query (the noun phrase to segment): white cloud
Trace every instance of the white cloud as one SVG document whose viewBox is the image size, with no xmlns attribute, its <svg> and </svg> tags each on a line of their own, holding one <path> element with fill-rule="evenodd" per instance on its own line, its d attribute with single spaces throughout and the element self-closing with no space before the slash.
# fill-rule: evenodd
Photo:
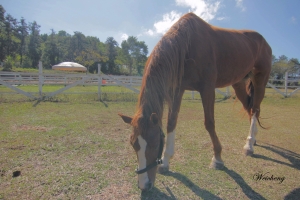
<svg viewBox="0 0 300 200">
<path fill-rule="evenodd" d="M 181 14 L 182 13 L 178 13 L 175 11 L 170 11 L 172 12 L 163 15 L 163 19 L 162 20 L 155 23 L 154 24 L 154 31 L 152 30 L 148 30 L 151 32 L 159 34 L 163 34 L 180 18 Z"/>
<path fill-rule="evenodd" d="M 127 40 L 129 36 L 125 33 L 122 33 L 121 37 L 121 41 L 126 40 Z"/>
<path fill-rule="evenodd" d="M 243 4 L 243 0 L 235 0 L 236 2 L 236 7 L 238 7 L 242 10 L 240 11 L 246 11 L 246 8 Z"/>
<path fill-rule="evenodd" d="M 215 1 L 215 2 L 204 0 L 197 0 L 199 1 L 191 0 L 176 0 L 176 5 L 182 7 L 187 7 L 189 8 L 189 12 L 193 12 L 207 22 L 215 18 L 216 14 L 220 7 L 220 1 Z M 152 36 L 158 35 L 166 33 L 169 28 L 181 17 L 182 13 L 173 10 L 173 11 L 170 12 L 163 15 L 163 19 L 159 21 L 154 23 L 153 28 L 146 31 L 145 30 L 145 34 Z"/>
<path fill-rule="evenodd" d="M 129 35 L 123 32 L 118 32 L 114 34 L 110 34 L 112 35 L 113 35 L 113 36 L 118 43 L 119 45 L 120 46 L 123 41 L 128 39 L 129 36 L 127 36 Z"/>
<path fill-rule="evenodd" d="M 215 16 L 218 10 L 220 5 L 220 1 L 213 2 L 211 3 L 207 1 L 203 0 L 196 1 L 194 0 L 176 0 L 176 4 L 179 6 L 188 7 L 190 8 L 190 12 L 192 12 L 194 13 L 203 19 L 203 20 L 208 21 L 212 20 Z"/>
</svg>

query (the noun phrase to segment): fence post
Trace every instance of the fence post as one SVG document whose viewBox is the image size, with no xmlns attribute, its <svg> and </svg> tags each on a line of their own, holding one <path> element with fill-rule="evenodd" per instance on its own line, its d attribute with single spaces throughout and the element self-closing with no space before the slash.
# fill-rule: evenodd
<svg viewBox="0 0 300 200">
<path fill-rule="evenodd" d="M 195 91 L 192 91 L 192 100 L 194 100 Z"/>
<path fill-rule="evenodd" d="M 101 87 L 102 83 L 101 68 L 101 64 L 98 64 L 98 100 L 101 100 Z"/>
<path fill-rule="evenodd" d="M 42 63 L 43 62 L 39 61 L 39 66 L 38 64 L 39 68 L 39 97 L 42 97 L 42 88 L 44 80 L 43 79 L 43 68 L 42 70 L 43 66 L 42 68 Z"/>
<path fill-rule="evenodd" d="M 228 85 L 226 88 L 226 93 L 228 99 L 230 96 L 230 89 Z"/>
<path fill-rule="evenodd" d="M 285 97 L 288 97 L 288 72 L 285 72 Z"/>
</svg>

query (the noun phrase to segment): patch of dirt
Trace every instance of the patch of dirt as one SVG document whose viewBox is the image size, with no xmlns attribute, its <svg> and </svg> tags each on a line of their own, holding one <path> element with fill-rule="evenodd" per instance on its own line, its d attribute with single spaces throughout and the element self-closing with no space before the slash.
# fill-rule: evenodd
<svg viewBox="0 0 300 200">
<path fill-rule="evenodd" d="M 13 126 L 13 130 L 18 131 L 18 130 L 25 131 L 29 131 L 27 130 L 34 131 L 39 131 L 46 132 L 51 130 L 52 128 L 40 126 L 23 125 L 18 126 L 16 125 L 15 125 Z"/>
</svg>

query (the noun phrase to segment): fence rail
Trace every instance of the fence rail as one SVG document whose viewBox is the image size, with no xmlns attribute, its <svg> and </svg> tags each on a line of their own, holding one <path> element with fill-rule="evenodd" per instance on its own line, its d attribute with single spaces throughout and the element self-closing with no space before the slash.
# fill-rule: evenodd
<svg viewBox="0 0 300 200">
<path fill-rule="evenodd" d="M 95 74 L 69 74 L 65 73 L 59 74 L 50 74 L 42 73 L 42 80 L 43 84 L 52 85 L 67 85 L 83 79 L 86 80 L 82 83 L 85 85 L 98 85 L 99 75 Z M 10 72 L 0 72 L 0 80 L 4 81 L 10 84 L 17 85 L 38 85 L 40 81 L 39 73 L 32 73 Z M 142 77 L 132 76 L 109 76 L 112 78 L 108 78 L 107 75 L 101 74 L 102 81 L 101 85 L 118 85 L 117 81 L 118 81 L 131 86 L 140 86 L 142 81 Z"/>
<path fill-rule="evenodd" d="M 90 85 L 98 86 L 98 91 L 97 91 L 99 99 L 101 98 L 101 86 L 123 86 L 131 90 L 136 93 L 140 92 L 135 88 L 141 85 L 142 81 L 142 77 L 134 76 L 118 76 L 108 75 L 101 73 L 101 68 L 99 64 L 98 69 L 98 74 L 90 74 L 78 73 L 74 74 L 66 73 L 43 73 L 41 62 L 38 68 L 40 68 L 39 73 L 11 72 L 0 72 L 0 85 L 3 85 L 13 90 L 18 93 L 22 94 L 30 98 L 37 99 L 32 93 L 23 91 L 16 86 L 21 85 L 37 85 L 39 88 L 39 98 L 46 95 L 50 97 L 60 93 L 77 85 L 91 86 Z M 285 79 L 280 80 L 276 79 L 269 79 L 267 87 L 273 88 L 277 92 L 285 97 L 291 96 L 298 92 L 300 88 L 299 83 L 300 79 L 292 79 L 288 78 L 288 74 L 286 72 Z M 54 92 L 48 93 L 46 94 L 42 92 L 43 85 L 64 85 L 65 87 Z M 225 92 L 217 89 L 215 91 L 226 97 L 230 96 L 230 91 L 228 87 Z M 194 97 L 194 93 L 192 91 L 192 98 Z"/>
</svg>

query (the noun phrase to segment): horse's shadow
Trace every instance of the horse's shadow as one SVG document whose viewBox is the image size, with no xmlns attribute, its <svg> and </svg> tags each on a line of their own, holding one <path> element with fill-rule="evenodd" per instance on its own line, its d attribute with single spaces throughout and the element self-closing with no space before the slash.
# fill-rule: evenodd
<svg viewBox="0 0 300 200">
<path fill-rule="evenodd" d="M 241 175 L 240 175 L 234 171 L 229 169 L 226 167 L 224 167 L 223 171 L 229 175 L 240 187 L 245 195 L 250 199 L 266 199 L 258 193 L 253 190 L 244 180 Z"/>
<path fill-rule="evenodd" d="M 149 191 L 145 192 L 141 192 L 141 200 L 148 200 L 157 199 L 172 200 L 176 199 L 173 194 L 170 196 L 169 196 L 166 194 L 162 192 L 158 189 L 155 187 L 154 187 Z"/>
<path fill-rule="evenodd" d="M 294 168 L 298 170 L 300 170 L 300 154 L 298 154 L 289 150 L 273 145 L 269 144 L 266 143 L 266 145 L 256 144 L 256 146 L 260 147 L 273 152 L 277 154 L 290 161 L 290 163 L 285 162 L 281 161 L 271 158 L 267 157 L 263 155 L 256 154 L 252 155 L 253 158 L 257 158 L 274 162 Z"/>
<path fill-rule="evenodd" d="M 255 154 L 251 157 L 266 160 L 274 162 L 294 168 L 300 170 L 300 154 L 291 151 L 274 145 L 268 144 L 264 145 L 260 144 L 256 144 L 257 147 L 260 147 L 273 152 L 281 156 L 290 161 L 290 163 L 283 162 L 272 158 L 267 157 L 263 155 Z M 201 188 L 185 176 L 179 173 L 175 172 L 168 172 L 162 175 L 173 177 L 178 180 L 184 184 L 188 188 L 198 196 L 203 199 L 221 199 L 221 198 L 204 189 Z M 222 170 L 237 183 L 242 190 L 245 195 L 250 199 L 265 199 L 263 196 L 253 190 L 245 181 L 241 175 L 234 171 L 224 167 Z M 177 199 L 172 192 L 170 188 L 164 185 L 165 189 L 167 190 L 168 194 L 166 194 L 154 187 L 150 192 L 144 193 L 141 194 L 141 199 L 145 200 L 148 199 L 165 199 L 169 200 L 173 199 Z M 292 199 L 299 196 L 300 189 L 296 188 L 287 195 L 284 199 Z"/>
<path fill-rule="evenodd" d="M 300 188 L 296 188 L 293 190 L 288 194 L 284 197 L 284 200 L 292 200 L 299 199 L 300 195 Z"/>
<path fill-rule="evenodd" d="M 200 197 L 202 199 L 209 199 L 207 200 L 213 199 L 220 200 L 221 198 L 204 189 L 201 188 L 185 176 L 179 173 L 175 172 L 168 172 L 164 174 L 163 175 L 172 177 L 180 181 L 196 195 Z M 232 170 L 229 170 L 229 169 L 225 167 L 221 170 L 223 171 L 229 175 L 240 187 L 245 195 L 250 199 L 266 199 L 258 193 L 253 190 L 244 180 L 239 174 Z M 144 193 L 142 193 L 141 198 L 142 199 L 146 200 L 147 199 L 177 199 L 172 192 L 170 188 L 165 185 L 164 185 L 169 195 L 166 194 L 162 192 L 158 189 L 157 188 L 153 188 L 150 192 Z"/>
<path fill-rule="evenodd" d="M 290 161 L 290 163 L 285 162 L 281 161 L 271 158 L 267 157 L 263 155 L 256 154 L 252 155 L 252 157 L 270 161 L 284 165 L 295 169 L 300 170 L 300 154 L 298 154 L 289 150 L 273 145 L 265 143 L 267 145 L 264 145 L 256 144 L 256 146 L 260 147 L 273 152 L 277 154 Z M 285 199 L 283 200 L 298 199 L 300 195 L 300 188 L 296 188 L 293 190 L 283 198 Z"/>
<path fill-rule="evenodd" d="M 221 198 L 204 189 L 202 189 L 185 176 L 179 173 L 170 171 L 163 174 L 165 176 L 169 176 L 174 178 L 178 180 L 183 183 L 186 187 L 192 190 L 195 194 L 203 199 L 207 199 L 220 200 Z M 172 192 L 171 189 L 162 182 L 169 195 L 165 194 L 155 187 L 150 190 L 152 191 L 146 192 L 142 192 L 141 197 L 141 199 L 145 200 L 152 199 L 168 199 L 172 200 L 177 199 Z"/>
</svg>

